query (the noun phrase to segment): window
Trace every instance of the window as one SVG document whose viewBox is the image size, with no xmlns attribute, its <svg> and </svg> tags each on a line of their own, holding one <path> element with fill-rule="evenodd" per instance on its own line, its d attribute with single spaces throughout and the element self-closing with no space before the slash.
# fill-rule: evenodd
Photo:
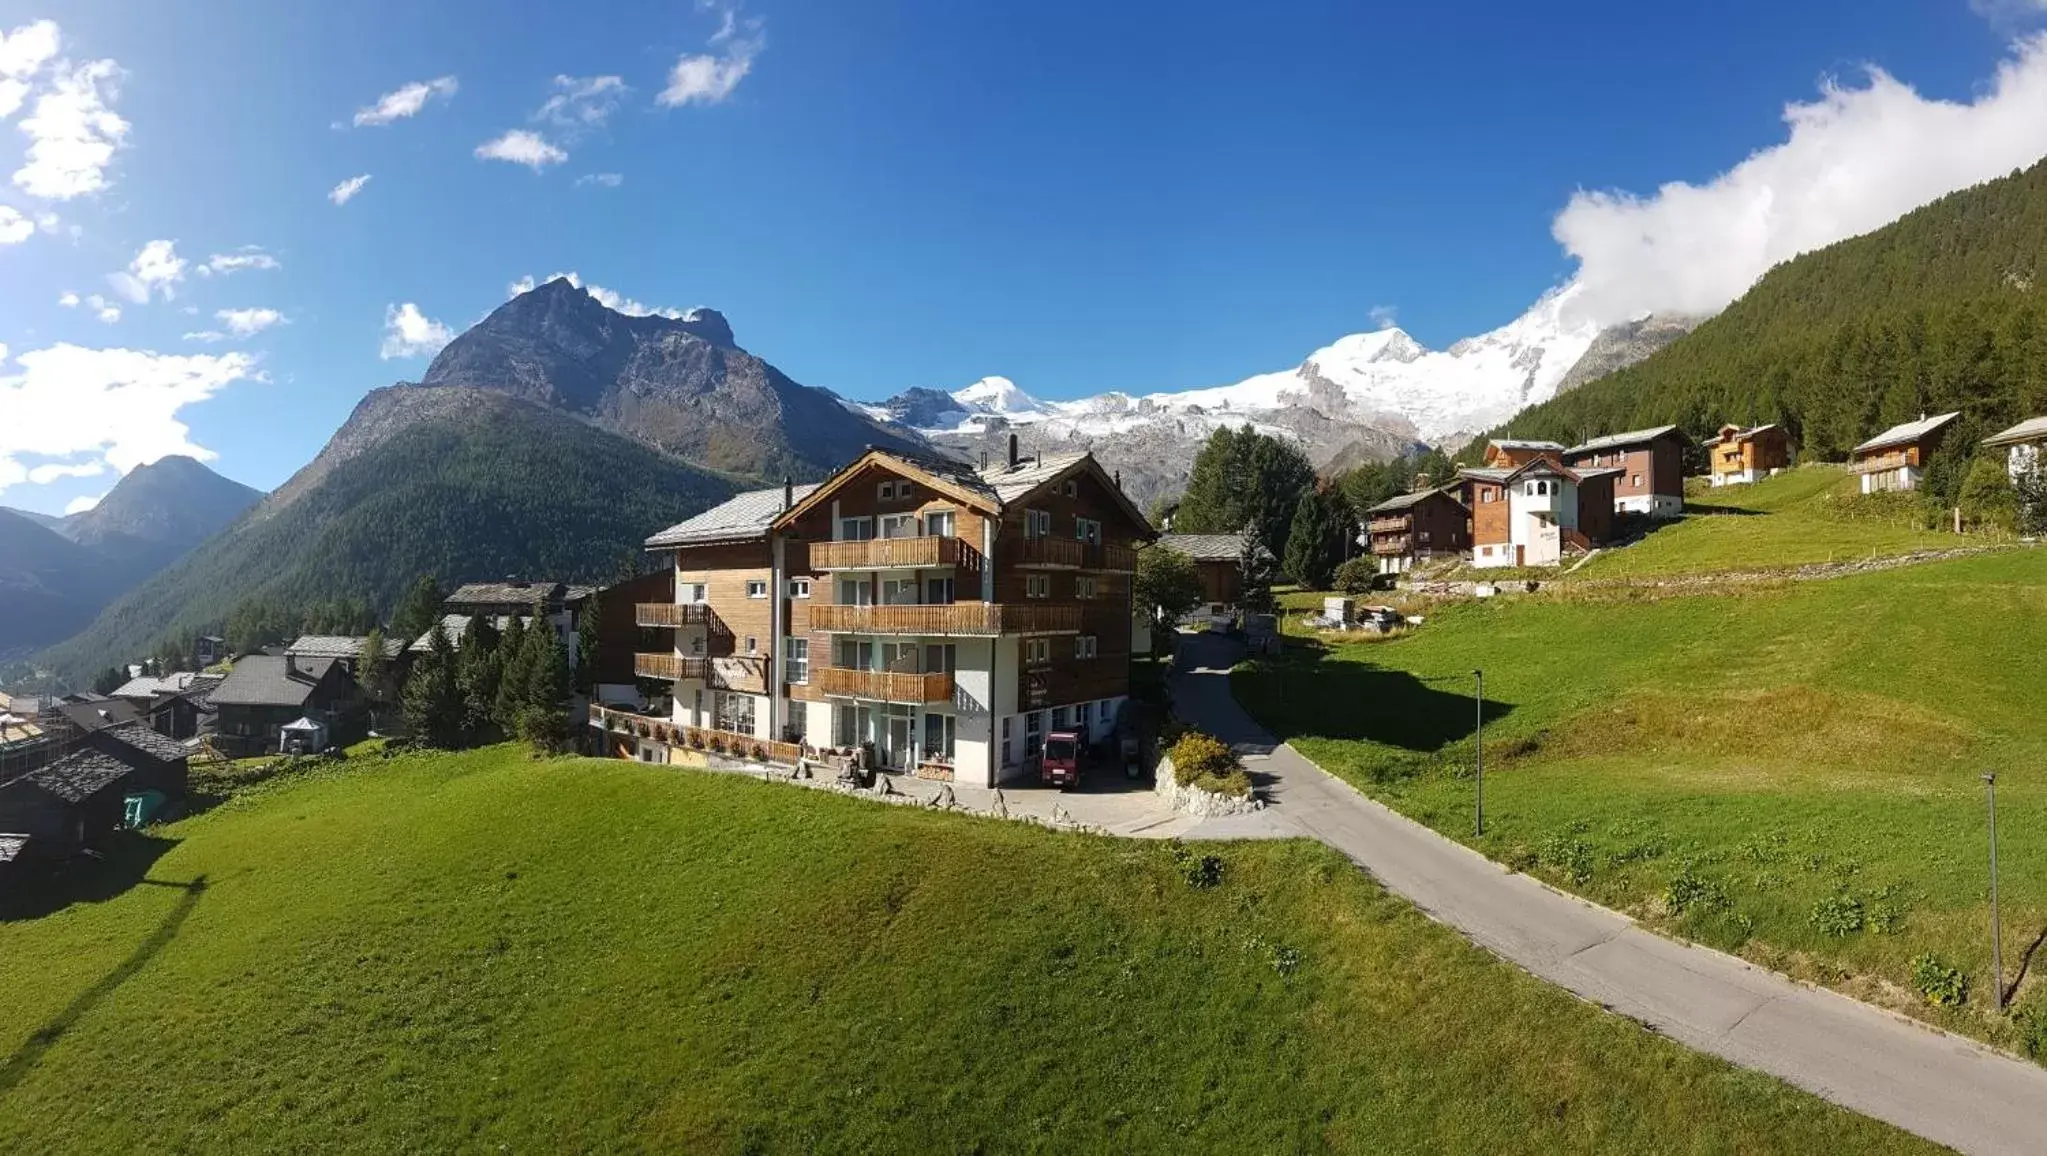
<svg viewBox="0 0 2047 1156">
<path fill-rule="evenodd" d="M 713 723 L 713 728 L 748 735 L 754 733 L 755 713 L 755 702 L 753 696 L 734 692 L 719 692 L 715 700 Z"/>
<path fill-rule="evenodd" d="M 954 715 L 927 713 L 924 717 L 924 750 L 927 757 L 949 760 L 954 756 L 955 722 Z"/>
<path fill-rule="evenodd" d="M 1034 757 L 1042 750 L 1043 712 L 1031 712 L 1025 715 L 1025 757 Z"/>
<path fill-rule="evenodd" d="M 747 636 L 744 640 L 744 650 L 747 655 L 756 655 L 758 652 L 757 638 L 753 636 Z"/>
<path fill-rule="evenodd" d="M 1049 537 L 1051 530 L 1051 516 L 1049 511 L 1044 510 L 1026 509 L 1025 537 Z"/>
<path fill-rule="evenodd" d="M 1430 532 L 1427 530 L 1418 531 L 1418 541 L 1423 544 L 1428 544 L 1430 540 Z"/>
<path fill-rule="evenodd" d="M 839 541 L 864 541 L 874 538 L 874 520 L 871 516 L 841 518 L 839 522 Z"/>
<path fill-rule="evenodd" d="M 1080 541 L 1097 544 L 1101 541 L 1102 523 L 1096 519 L 1076 517 L 1075 521 L 1076 531 L 1076 538 Z"/>
<path fill-rule="evenodd" d="M 834 704 L 832 708 L 834 745 L 845 748 L 857 745 L 857 715 L 854 707 L 842 704 Z"/>
<path fill-rule="evenodd" d="M 873 604 L 873 586 L 864 578 L 843 578 L 839 581 L 837 602 L 842 605 L 864 606 Z"/>
<path fill-rule="evenodd" d="M 685 603 L 700 604 L 707 602 L 707 585 L 703 583 L 693 583 L 682 586 L 683 595 L 681 601 Z"/>
<path fill-rule="evenodd" d="M 1075 659 L 1091 659 L 1096 657 L 1098 653 L 1098 640 L 1096 636 L 1088 635 L 1075 636 L 1074 643 Z"/>
<path fill-rule="evenodd" d="M 1077 481 L 1073 479 L 1068 479 L 1064 484 L 1064 493 L 1067 498 L 1074 498 L 1077 496 Z"/>
<path fill-rule="evenodd" d="M 1495 499 L 1495 491 L 1490 488 L 1485 488 L 1480 491 L 1482 503 L 1492 503 Z"/>
<path fill-rule="evenodd" d="M 918 603 L 919 582 L 915 577 L 884 579 L 882 586 L 882 605 L 914 605 Z"/>
<path fill-rule="evenodd" d="M 746 585 L 746 596 L 751 599 L 767 598 L 768 585 L 765 580 L 747 580 Z"/>
<path fill-rule="evenodd" d="M 785 638 L 785 677 L 788 682 L 796 684 L 806 684 L 808 680 L 808 638 Z"/>
<path fill-rule="evenodd" d="M 1052 710 L 1051 725 L 1053 730 L 1062 730 L 1068 728 L 1068 707 L 1059 707 Z"/>
<path fill-rule="evenodd" d="M 1026 598 L 1041 599 L 1050 597 L 1050 579 L 1048 575 L 1038 574 L 1028 574 L 1026 578 Z"/>
<path fill-rule="evenodd" d="M 706 649 L 706 640 L 701 633 L 690 638 L 692 656 L 699 657 L 704 656 Z"/>
<path fill-rule="evenodd" d="M 877 488 L 878 498 L 883 501 L 909 497 L 910 484 L 907 480 L 895 479 L 882 481 Z"/>
<path fill-rule="evenodd" d="M 1632 485 L 1639 487 L 1642 483 L 1642 477 L 1639 473 L 1632 475 Z"/>
<path fill-rule="evenodd" d="M 881 645 L 881 670 L 898 673 L 918 673 L 919 645 L 913 642 L 889 642 Z"/>
<path fill-rule="evenodd" d="M 1050 640 L 1046 638 L 1030 638 L 1024 640 L 1023 647 L 1026 664 L 1031 665 L 1042 665 L 1050 662 Z"/>
<path fill-rule="evenodd" d="M 926 536 L 951 537 L 955 535 L 956 521 L 955 512 L 951 510 L 929 511 L 923 517 L 923 532 Z"/>
<path fill-rule="evenodd" d="M 952 673 L 956 671 L 956 644 L 927 644 L 924 649 L 924 671 L 928 673 Z"/>
<path fill-rule="evenodd" d="M 1075 598 L 1084 600 L 1096 597 L 1098 592 L 1098 578 L 1088 575 L 1081 575 L 1075 577 Z"/>
<path fill-rule="evenodd" d="M 931 577 L 926 580 L 926 603 L 933 605 L 946 605 L 955 602 L 955 579 L 951 577 Z"/>
<path fill-rule="evenodd" d="M 809 598 L 811 594 L 811 578 L 797 578 L 789 580 L 787 587 L 787 596 L 791 598 Z"/>
<path fill-rule="evenodd" d="M 860 671 L 870 669 L 873 664 L 873 643 L 867 640 L 846 638 L 838 639 L 837 664 L 840 669 Z"/>
<path fill-rule="evenodd" d="M 883 515 L 880 520 L 879 537 L 886 539 L 908 538 L 916 535 L 917 515 L 906 513 Z"/>
</svg>

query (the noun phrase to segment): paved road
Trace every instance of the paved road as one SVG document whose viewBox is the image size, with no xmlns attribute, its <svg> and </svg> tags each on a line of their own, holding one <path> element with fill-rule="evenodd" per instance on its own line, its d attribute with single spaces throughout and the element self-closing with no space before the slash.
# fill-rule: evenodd
<svg viewBox="0 0 2047 1156">
<path fill-rule="evenodd" d="M 1190 839 L 1306 834 L 1342 852 L 1388 887 L 1483 946 L 1530 972 L 1700 1050 L 1761 1071 L 1939 1143 L 1970 1153 L 2047 1153 L 2047 1071 L 1966 1040 L 1933 1031 L 1832 992 L 1809 988 L 1723 953 L 1680 944 L 1642 929 L 1616 913 L 1561 895 L 1367 799 L 1258 727 L 1231 697 L 1226 672 L 1236 653 L 1225 638 L 1192 637 L 1173 687 L 1177 712 L 1239 748 L 1254 775 L 1270 775 L 1273 806 L 1257 815 L 1200 824 L 1185 834 Z"/>
</svg>

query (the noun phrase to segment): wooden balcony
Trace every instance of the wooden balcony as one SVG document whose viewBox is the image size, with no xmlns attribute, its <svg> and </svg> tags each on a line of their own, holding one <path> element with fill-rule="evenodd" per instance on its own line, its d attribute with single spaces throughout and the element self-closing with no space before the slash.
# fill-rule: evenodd
<svg viewBox="0 0 2047 1156">
<path fill-rule="evenodd" d="M 1917 446 L 1882 451 L 1854 460 L 1851 466 L 1852 472 L 1860 474 L 1893 470 L 1903 467 L 1918 467 L 1921 458 Z"/>
<path fill-rule="evenodd" d="M 659 628 L 707 625 L 715 621 L 715 615 L 707 603 L 656 603 L 635 605 L 635 621 L 638 626 Z"/>
<path fill-rule="evenodd" d="M 681 657 L 671 653 L 635 653 L 634 658 L 634 668 L 636 677 L 667 680 L 702 679 L 706 678 L 706 660 L 700 657 Z"/>
<path fill-rule="evenodd" d="M 813 671 L 812 685 L 824 694 L 898 703 L 943 703 L 951 701 L 953 694 L 953 675 L 944 672 L 914 673 L 844 669 L 824 666 Z"/>
<path fill-rule="evenodd" d="M 1410 529 L 1411 518 L 1408 514 L 1376 517 L 1367 524 L 1367 532 L 1371 534 L 1394 533 L 1404 533 Z"/>
<path fill-rule="evenodd" d="M 1413 541 L 1410 536 L 1402 535 L 1395 537 L 1384 537 L 1374 536 L 1371 543 L 1371 553 L 1380 556 L 1401 556 L 1411 552 Z"/>
<path fill-rule="evenodd" d="M 1009 556 L 1014 565 L 1028 569 L 1081 569 L 1085 559 L 1084 543 L 1075 539 L 1041 536 L 1024 538 L 1015 543 Z"/>
<path fill-rule="evenodd" d="M 842 633 L 930 635 L 985 635 L 1043 633 L 1079 633 L 1081 616 L 1080 606 L 1056 604 L 962 602 L 942 605 L 854 605 L 814 604 L 810 609 L 812 629 Z"/>
<path fill-rule="evenodd" d="M 952 536 L 922 536 L 899 538 L 882 538 L 860 541 L 825 541 L 810 543 L 809 550 L 811 569 L 822 571 L 909 568 L 938 568 L 978 563 L 978 555 L 959 538 Z"/>
<path fill-rule="evenodd" d="M 1104 543 L 1093 545 L 1088 552 L 1088 568 L 1121 573 L 1133 573 L 1136 569 L 1137 550 L 1128 546 Z"/>
</svg>

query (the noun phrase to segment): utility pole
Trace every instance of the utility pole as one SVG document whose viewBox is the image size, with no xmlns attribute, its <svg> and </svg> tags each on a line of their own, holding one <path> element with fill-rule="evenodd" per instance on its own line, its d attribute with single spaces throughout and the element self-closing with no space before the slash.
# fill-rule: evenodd
<svg viewBox="0 0 2047 1156">
<path fill-rule="evenodd" d="M 1475 669 L 1473 673 L 1476 685 L 1476 723 L 1474 735 L 1475 741 L 1475 828 L 1477 837 L 1482 837 L 1484 832 L 1483 787 L 1483 724 L 1484 698 L 1482 669 Z"/>
<path fill-rule="evenodd" d="M 1992 941 L 1993 995 L 1995 1009 L 2001 1012 L 2004 1006 L 2001 959 L 2001 937 L 1997 885 L 1996 816 L 1995 803 L 1995 773 L 1985 773 L 1981 776 L 1986 785 L 1989 829 L 1989 860 L 1990 882 L 1989 894 Z"/>
</svg>

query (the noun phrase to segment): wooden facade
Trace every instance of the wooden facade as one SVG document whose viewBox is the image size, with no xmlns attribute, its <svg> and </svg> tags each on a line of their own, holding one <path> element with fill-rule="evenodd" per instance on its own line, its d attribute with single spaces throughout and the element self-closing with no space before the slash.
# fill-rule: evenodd
<svg viewBox="0 0 2047 1156">
<path fill-rule="evenodd" d="M 1473 514 L 1450 488 L 1430 488 L 1387 501 L 1367 511 L 1366 537 L 1381 574 L 1406 572 L 1414 563 L 1434 558 L 1460 556 L 1469 551 Z"/>
<path fill-rule="evenodd" d="M 1683 434 L 1675 425 L 1598 438 L 1566 452 L 1562 463 L 1575 470 L 1616 469 L 1620 471 L 1612 482 L 1614 506 L 1617 511 L 1661 518 L 1677 517 L 1683 511 L 1685 454 L 1688 449 Z"/>
<path fill-rule="evenodd" d="M 1750 428 L 1729 424 L 1721 427 L 1717 436 L 1706 443 L 1711 484 L 1715 486 L 1753 483 L 1788 468 L 1790 461 L 1789 435 L 1782 427 L 1774 424 Z"/>
</svg>

